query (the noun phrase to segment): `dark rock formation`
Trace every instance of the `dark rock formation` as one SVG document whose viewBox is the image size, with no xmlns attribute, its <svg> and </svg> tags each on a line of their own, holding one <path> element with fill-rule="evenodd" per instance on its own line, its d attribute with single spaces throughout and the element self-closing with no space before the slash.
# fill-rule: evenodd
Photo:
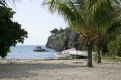
<svg viewBox="0 0 121 80">
<path fill-rule="evenodd" d="M 79 33 L 68 30 L 70 29 L 66 29 L 58 33 L 52 34 L 53 35 L 49 36 L 48 41 L 46 45 L 49 49 L 50 48 L 54 49 L 58 51 L 63 51 L 61 50 L 73 48 L 80 49 L 80 45 L 79 41 L 80 43 L 79 38 Z"/>
<path fill-rule="evenodd" d="M 79 33 L 75 32 L 68 32 L 70 33 L 66 33 L 68 34 L 67 37 L 67 43 L 66 41 L 67 45 L 67 49 L 74 48 L 79 49 L 80 47 L 80 43 L 78 42 L 80 42 L 79 38 L 80 40 Z"/>
</svg>

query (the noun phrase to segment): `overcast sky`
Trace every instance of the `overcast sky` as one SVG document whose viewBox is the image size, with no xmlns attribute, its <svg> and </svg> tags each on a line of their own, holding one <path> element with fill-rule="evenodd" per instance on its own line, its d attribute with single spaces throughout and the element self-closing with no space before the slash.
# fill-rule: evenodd
<svg viewBox="0 0 121 80">
<path fill-rule="evenodd" d="M 17 13 L 14 16 L 13 20 L 18 22 L 23 26 L 21 27 L 28 31 L 29 34 L 27 35 L 29 36 L 28 39 L 25 40 L 24 45 L 45 45 L 47 41 L 48 36 L 50 35 L 50 31 L 55 28 L 60 28 L 60 27 L 64 28 L 68 26 L 67 25 L 62 16 L 58 16 L 60 15 L 50 13 L 47 8 L 41 5 L 43 1 L 44 0 L 22 0 L 22 1 L 17 3 L 14 7 L 13 10 Z"/>
</svg>

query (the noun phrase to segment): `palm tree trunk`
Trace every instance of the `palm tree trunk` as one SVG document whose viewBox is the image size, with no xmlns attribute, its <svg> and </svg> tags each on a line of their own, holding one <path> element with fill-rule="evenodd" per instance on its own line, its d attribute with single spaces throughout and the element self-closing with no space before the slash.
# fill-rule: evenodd
<svg viewBox="0 0 121 80">
<path fill-rule="evenodd" d="M 93 67 L 92 60 L 92 50 L 90 46 L 88 46 L 88 59 L 87 66 L 89 67 Z"/>
</svg>

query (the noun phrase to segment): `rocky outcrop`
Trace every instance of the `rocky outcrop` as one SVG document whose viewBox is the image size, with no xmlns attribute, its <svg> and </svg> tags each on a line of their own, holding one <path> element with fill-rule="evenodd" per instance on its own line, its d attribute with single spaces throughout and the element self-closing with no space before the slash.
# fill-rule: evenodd
<svg viewBox="0 0 121 80">
<path fill-rule="evenodd" d="M 46 45 L 49 49 L 50 48 L 54 49 L 58 51 L 61 51 L 65 49 L 75 48 L 78 49 L 80 48 L 80 44 L 79 41 L 80 43 L 79 38 L 79 33 L 74 32 L 66 29 L 67 30 L 62 30 L 61 32 L 53 34 L 50 36 L 49 35 L 48 41 Z"/>
<path fill-rule="evenodd" d="M 80 47 L 80 42 L 79 44 L 80 40 L 79 42 L 80 37 L 79 39 L 79 33 L 74 32 L 70 32 L 68 33 L 67 34 L 67 40 L 66 45 L 67 43 L 67 49 L 74 48 L 79 49 Z"/>
</svg>

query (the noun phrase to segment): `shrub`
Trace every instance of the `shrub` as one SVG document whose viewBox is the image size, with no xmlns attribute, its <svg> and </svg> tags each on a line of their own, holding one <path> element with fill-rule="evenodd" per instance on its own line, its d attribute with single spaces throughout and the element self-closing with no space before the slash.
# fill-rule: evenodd
<svg viewBox="0 0 121 80">
<path fill-rule="evenodd" d="M 121 56 L 121 50 L 120 52 L 121 48 L 121 35 L 119 36 L 117 36 L 119 37 L 114 40 L 109 42 L 107 47 L 108 49 L 108 54 L 107 55 L 112 57 L 113 58 L 116 56 Z"/>
</svg>

